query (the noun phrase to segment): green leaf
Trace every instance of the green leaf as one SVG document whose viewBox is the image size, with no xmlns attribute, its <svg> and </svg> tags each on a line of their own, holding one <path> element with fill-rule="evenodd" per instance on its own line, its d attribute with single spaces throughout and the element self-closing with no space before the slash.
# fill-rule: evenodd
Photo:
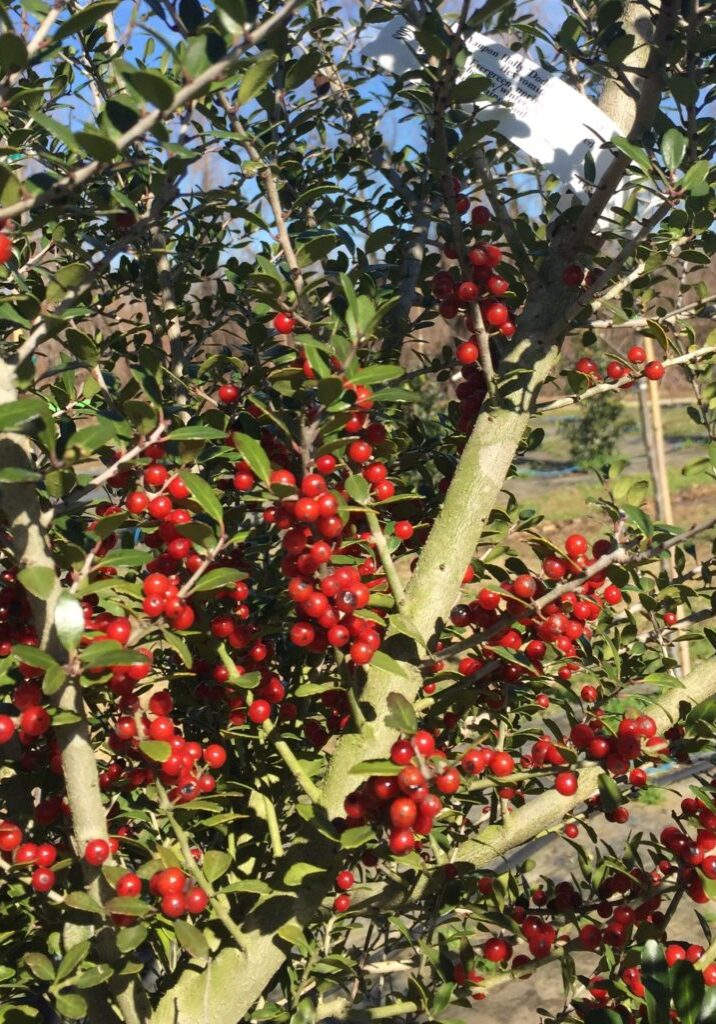
<svg viewBox="0 0 716 1024">
<path fill-rule="evenodd" d="M 697 1024 L 716 1024 L 716 987 L 708 986 L 705 991 L 697 1020 Z"/>
<path fill-rule="evenodd" d="M 104 567 L 110 566 L 119 567 L 140 567 L 144 565 L 153 557 L 152 553 L 131 548 L 116 548 L 106 554 L 98 564 Z"/>
<path fill-rule="evenodd" d="M 190 491 L 193 498 L 208 515 L 223 528 L 223 509 L 211 486 L 197 474 L 182 470 L 179 475 Z"/>
<path fill-rule="evenodd" d="M 81 963 L 86 959 L 89 952 L 90 944 L 87 939 L 78 943 L 69 949 L 63 958 L 57 970 L 57 979 L 61 980 L 70 976 Z"/>
<path fill-rule="evenodd" d="M 649 939 L 645 943 L 642 950 L 641 963 L 641 978 L 646 990 L 645 997 L 647 1012 L 647 1017 L 649 1024 L 668 1024 L 669 1020 L 670 994 L 669 973 L 664 954 L 662 944 L 653 939 Z"/>
<path fill-rule="evenodd" d="M 623 804 L 624 798 L 617 784 L 612 777 L 605 773 L 601 773 L 597 780 L 602 809 L 606 812 L 611 812 Z"/>
<path fill-rule="evenodd" d="M 48 413 L 47 404 L 42 399 L 31 397 L 8 402 L 0 405 L 0 432 L 6 432 L 10 431 L 20 432 L 22 428 L 38 417 L 45 417 Z"/>
<path fill-rule="evenodd" d="M 352 474 L 346 478 L 344 486 L 346 492 L 353 501 L 359 505 L 364 505 L 368 503 L 370 499 L 370 487 L 368 481 L 360 474 Z"/>
<path fill-rule="evenodd" d="M 702 972 L 695 969 L 691 962 L 684 960 L 675 962 L 671 969 L 671 986 L 674 1005 L 678 1014 L 681 1024 L 696 1024 L 704 993 L 704 982 Z"/>
<path fill-rule="evenodd" d="M 80 995 L 68 993 L 60 993 L 55 995 L 55 1005 L 58 1012 L 63 1016 L 73 1020 L 80 1020 L 86 1016 L 87 1012 L 87 1001 Z"/>
<path fill-rule="evenodd" d="M 11 32 L 0 34 L 0 70 L 4 76 L 10 71 L 23 69 L 28 61 L 28 54 L 27 47 L 24 40 L 19 36 Z"/>
<path fill-rule="evenodd" d="M 144 942 L 148 933 L 147 925 L 140 923 L 129 927 L 124 927 L 117 931 L 116 941 L 120 952 L 125 953 L 131 952 Z"/>
<path fill-rule="evenodd" d="M 409 736 L 413 735 L 417 730 L 417 720 L 413 706 L 404 695 L 396 692 L 388 693 L 387 702 L 389 713 L 385 718 L 385 722 L 389 727 Z"/>
<path fill-rule="evenodd" d="M 450 100 L 451 104 L 460 104 L 471 103 L 486 96 L 486 89 L 489 84 L 489 80 L 485 77 L 480 75 L 474 75 L 466 78 L 452 86 L 450 93 Z"/>
<path fill-rule="evenodd" d="M 117 421 L 101 418 L 97 422 L 81 428 L 69 437 L 65 451 L 66 460 L 78 460 L 92 454 L 111 442 L 116 438 L 118 426 Z"/>
<path fill-rule="evenodd" d="M 377 650 L 371 660 L 371 665 L 391 674 L 405 679 L 410 678 L 410 674 L 406 667 L 385 653 L 385 651 Z"/>
<path fill-rule="evenodd" d="M 300 885 L 305 878 L 312 874 L 316 874 L 325 872 L 325 868 L 305 862 L 299 862 L 291 865 L 285 874 L 283 880 L 284 884 L 292 888 Z"/>
<path fill-rule="evenodd" d="M 202 7 L 198 0 L 180 0 L 179 7 L 179 15 L 184 25 L 190 34 L 194 34 L 201 25 L 205 17 Z"/>
<path fill-rule="evenodd" d="M 646 538 L 650 539 L 653 534 L 653 524 L 649 516 L 641 509 L 624 502 L 621 507 L 627 518 Z"/>
<path fill-rule="evenodd" d="M 681 132 L 674 128 L 670 128 L 664 134 L 661 140 L 661 152 L 663 160 L 669 171 L 674 171 L 679 167 L 683 159 L 686 149 L 687 141 L 685 137 Z"/>
<path fill-rule="evenodd" d="M 164 110 L 170 108 L 174 100 L 175 92 L 174 86 L 166 76 L 158 71 L 149 69 L 134 71 L 124 71 L 123 74 L 130 84 L 143 99 L 160 109 Z"/>
<path fill-rule="evenodd" d="M 35 110 L 32 115 L 34 120 L 51 136 L 60 140 L 72 152 L 77 153 L 81 152 L 81 148 L 78 144 L 73 132 L 67 125 L 57 121 L 47 115 Z M 50 290 L 48 287 L 48 297 L 52 302 L 55 298 L 50 294 Z"/>
<path fill-rule="evenodd" d="M 44 694 L 50 696 L 57 692 L 64 684 L 67 678 L 66 670 L 60 664 L 56 664 L 46 669 L 42 684 L 42 689 Z"/>
<path fill-rule="evenodd" d="M 369 385 L 381 383 L 399 378 L 403 376 L 405 372 L 402 367 L 396 365 L 382 364 L 374 364 L 351 374 L 350 377 L 349 387 L 354 384 L 365 385 Z"/>
<path fill-rule="evenodd" d="M 588 1010 L 584 1018 L 585 1024 L 623 1024 L 623 1018 L 616 1011 L 601 1007 Z"/>
<path fill-rule="evenodd" d="M 193 588 L 193 593 L 202 592 L 230 587 L 233 583 L 246 577 L 245 573 L 227 567 L 225 568 L 214 569 L 209 571 L 197 581 Z"/>
<path fill-rule="evenodd" d="M 139 748 L 142 753 L 151 760 L 160 763 L 165 762 L 171 755 L 172 750 L 171 746 L 168 742 L 148 739 L 142 740 L 139 744 Z"/>
<path fill-rule="evenodd" d="M 52 42 L 56 43 L 67 36 L 81 31 L 86 28 L 97 25 L 101 18 L 115 9 L 120 0 L 97 0 L 97 2 L 90 4 L 60 24 L 52 38 Z"/>
<path fill-rule="evenodd" d="M 271 77 L 278 60 L 277 54 L 267 49 L 253 60 L 242 80 L 238 91 L 237 102 L 240 107 L 261 93 Z"/>
<path fill-rule="evenodd" d="M 67 894 L 64 898 L 64 903 L 70 908 L 89 913 L 104 916 L 104 909 L 88 894 L 82 891 L 75 891 Z"/>
<path fill-rule="evenodd" d="M 611 141 L 611 144 L 626 155 L 644 171 L 649 176 L 652 170 L 650 160 L 647 153 L 642 149 L 625 138 L 618 136 L 614 136 Z"/>
<path fill-rule="evenodd" d="M 270 477 L 270 462 L 259 441 L 242 432 L 235 432 L 233 436 L 234 442 L 238 450 L 253 472 L 263 483 L 268 484 Z"/>
<path fill-rule="evenodd" d="M 184 69 L 191 78 L 195 78 L 217 61 L 221 60 L 226 55 L 226 44 L 224 38 L 216 32 L 204 32 L 189 39 L 185 48 L 182 61 Z"/>
<path fill-rule="evenodd" d="M 56 572 L 50 566 L 34 566 L 21 570 L 18 574 L 18 579 L 24 588 L 36 597 L 42 600 L 47 600 L 51 595 L 57 584 Z"/>
<path fill-rule="evenodd" d="M 406 615 L 401 612 L 391 616 L 390 622 L 394 630 L 398 633 L 409 637 L 414 640 L 420 648 L 425 648 L 425 640 L 421 635 L 412 620 Z"/>
<path fill-rule="evenodd" d="M 114 142 L 100 131 L 86 128 L 75 133 L 75 141 L 92 159 L 107 163 L 111 162 L 116 156 L 118 151 Z"/>
<path fill-rule="evenodd" d="M 316 1018 L 316 1009 L 312 1000 L 310 997 L 305 997 L 299 1001 L 289 1020 L 289 1024 L 315 1024 Z M 342 961 L 339 970 L 346 965 Z M 314 970 L 318 970 L 318 965 L 315 965 Z M 326 963 L 324 959 L 323 963 L 324 967 Z"/>
<path fill-rule="evenodd" d="M 108 964 L 100 964 L 81 973 L 73 982 L 74 986 L 82 990 L 91 988 L 104 983 L 113 975 L 114 971 L 112 967 Z"/>
<path fill-rule="evenodd" d="M 19 179 L 5 166 L 0 165 L 0 202 L 3 206 L 12 204 L 20 198 L 22 189 Z M 0 54 L 0 63 L 3 60 Z M 13 307 L 6 306 L 7 310 Z M 0 36 L 0 40 L 4 37 Z"/>
<path fill-rule="evenodd" d="M 185 950 L 193 957 L 204 960 L 208 958 L 209 954 L 209 949 L 208 944 L 202 932 L 194 925 L 187 921 L 180 919 L 174 920 L 174 929 L 177 940 L 184 950 Z"/>
<path fill-rule="evenodd" d="M 0 483 L 12 484 L 13 483 L 36 483 L 43 479 L 42 475 L 37 472 L 19 467 L 8 466 L 0 468 Z"/>
<path fill-rule="evenodd" d="M 163 642 L 177 654 L 186 668 L 191 667 L 193 659 L 191 652 L 183 638 L 178 633 L 171 629 L 162 629 L 162 636 Z"/>
<path fill-rule="evenodd" d="M 708 176 L 710 168 L 709 160 L 701 160 L 694 163 L 687 171 L 681 180 L 677 183 L 677 187 L 688 192 L 694 191 L 704 184 Z"/>
<path fill-rule="evenodd" d="M 322 63 L 323 57 L 320 51 L 314 50 L 304 54 L 296 60 L 288 63 L 285 74 L 284 83 L 286 90 L 290 90 L 298 87 L 314 75 Z"/>
<path fill-rule="evenodd" d="M 203 872 L 208 881 L 213 882 L 223 876 L 229 869 L 232 863 L 232 857 L 228 852 L 220 850 L 209 850 L 204 855 L 202 863 Z"/>
<path fill-rule="evenodd" d="M 79 654 L 80 660 L 89 667 L 111 667 L 116 665 L 147 664 L 149 660 L 147 656 L 138 651 L 127 650 L 114 640 L 106 640 L 91 644 Z"/>
<path fill-rule="evenodd" d="M 353 775 L 370 776 L 390 776 L 399 774 L 403 767 L 396 764 L 392 761 L 387 759 L 372 759 L 360 762 L 351 768 L 349 774 Z"/>
<path fill-rule="evenodd" d="M 217 440 L 225 438 L 226 432 L 210 426 L 202 424 L 194 424 L 181 427 L 169 433 L 166 437 L 166 441 L 210 440 Z"/>
<path fill-rule="evenodd" d="M 153 908 L 148 904 L 136 897 L 114 897 L 110 899 L 104 904 L 105 910 L 112 914 L 119 914 L 136 917 L 143 917 L 152 912 Z"/>
<path fill-rule="evenodd" d="M 75 596 L 66 590 L 61 590 L 55 607 L 54 620 L 56 632 L 62 644 L 67 651 L 74 651 L 79 644 L 85 630 L 84 612 L 81 604 Z"/>
<path fill-rule="evenodd" d="M 343 849 L 354 849 L 362 846 L 375 839 L 375 834 L 372 828 L 367 825 L 346 829 L 341 835 L 340 840 L 340 844 Z"/>
<path fill-rule="evenodd" d="M 23 958 L 23 962 L 32 973 L 38 978 L 43 981 L 52 981 L 55 976 L 55 972 L 52 963 L 48 957 L 41 953 L 37 952 L 32 952 L 27 954 Z"/>
<path fill-rule="evenodd" d="M 58 667 L 58 664 L 52 656 L 46 652 L 40 649 L 30 645 L 18 645 L 13 645 L 12 654 L 19 662 L 23 662 L 35 667 L 47 670 Z"/>
</svg>

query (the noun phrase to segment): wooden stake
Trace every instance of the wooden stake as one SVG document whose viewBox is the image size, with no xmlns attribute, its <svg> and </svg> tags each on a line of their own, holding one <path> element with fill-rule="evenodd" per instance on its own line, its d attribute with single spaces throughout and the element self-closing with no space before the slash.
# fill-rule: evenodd
<svg viewBox="0 0 716 1024">
<path fill-rule="evenodd" d="M 648 405 L 645 400 L 643 385 L 639 385 L 640 408 L 642 420 L 642 432 L 645 439 L 647 456 L 654 485 L 654 493 L 657 519 L 669 524 L 673 524 L 673 509 L 667 471 L 659 382 L 648 380 L 646 390 L 649 397 Z M 682 675 L 686 675 L 690 671 L 691 663 L 688 641 L 674 644 Z M 651 337 L 646 336 L 643 340 L 648 362 L 655 358 L 654 343 Z M 674 556 L 667 556 L 669 576 L 673 576 L 675 572 Z M 677 611 L 679 619 L 683 617 L 684 610 L 681 606 Z"/>
</svg>

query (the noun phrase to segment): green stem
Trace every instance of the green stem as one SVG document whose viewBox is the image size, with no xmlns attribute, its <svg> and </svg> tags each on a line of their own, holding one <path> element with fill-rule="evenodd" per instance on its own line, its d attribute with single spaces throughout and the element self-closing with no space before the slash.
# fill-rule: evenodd
<svg viewBox="0 0 716 1024">
<path fill-rule="evenodd" d="M 292 774 L 301 788 L 313 803 L 320 803 L 320 791 L 307 775 L 286 742 L 282 740 L 275 740 L 273 745 Z"/>
<path fill-rule="evenodd" d="M 390 552 L 385 535 L 382 530 L 377 515 L 374 511 L 366 509 L 365 516 L 375 544 L 379 557 L 398 608 L 402 606 L 405 599 L 405 593 Z"/>
<path fill-rule="evenodd" d="M 220 897 L 195 860 L 191 852 L 188 837 L 176 819 L 172 805 L 168 798 L 166 791 L 159 781 L 155 781 L 160 799 L 160 806 L 164 812 L 181 850 L 186 869 L 192 876 L 199 888 L 206 893 L 216 917 L 220 920 L 234 940 L 239 948 L 243 950 L 245 946 L 240 927 L 234 922 L 222 902 Z"/>
</svg>

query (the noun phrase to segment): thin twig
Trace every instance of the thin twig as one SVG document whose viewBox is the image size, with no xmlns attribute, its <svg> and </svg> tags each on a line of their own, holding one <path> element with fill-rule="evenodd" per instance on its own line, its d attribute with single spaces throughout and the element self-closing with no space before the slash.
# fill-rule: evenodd
<svg viewBox="0 0 716 1024">
<path fill-rule="evenodd" d="M 536 412 L 541 414 L 567 407 L 601 394 L 623 389 L 634 383 L 637 378 L 631 377 L 625 377 L 616 381 L 610 382 L 602 382 L 591 387 L 580 393 L 551 401 L 537 406 Z M 716 352 L 716 345 L 707 345 L 700 348 L 663 361 L 662 365 L 666 368 L 676 365 L 692 363 L 712 355 Z"/>
</svg>

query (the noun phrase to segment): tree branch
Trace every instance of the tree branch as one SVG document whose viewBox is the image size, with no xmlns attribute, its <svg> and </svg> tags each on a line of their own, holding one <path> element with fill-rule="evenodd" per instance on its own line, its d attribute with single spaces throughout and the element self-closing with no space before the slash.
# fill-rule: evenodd
<svg viewBox="0 0 716 1024">
<path fill-rule="evenodd" d="M 121 153 L 137 140 L 143 137 L 157 125 L 203 93 L 212 83 L 225 79 L 233 70 L 237 62 L 249 48 L 256 45 L 287 18 L 303 0 L 288 0 L 285 4 L 259 25 L 245 32 L 243 38 L 228 50 L 227 55 L 202 72 L 192 81 L 177 91 L 170 105 L 164 109 L 156 109 L 144 115 L 115 141 L 117 152 Z M 50 188 L 0 209 L 0 218 L 13 218 L 26 211 L 36 209 L 57 202 L 101 172 L 112 167 L 110 163 L 92 159 L 88 164 L 76 166 Z"/>
</svg>

